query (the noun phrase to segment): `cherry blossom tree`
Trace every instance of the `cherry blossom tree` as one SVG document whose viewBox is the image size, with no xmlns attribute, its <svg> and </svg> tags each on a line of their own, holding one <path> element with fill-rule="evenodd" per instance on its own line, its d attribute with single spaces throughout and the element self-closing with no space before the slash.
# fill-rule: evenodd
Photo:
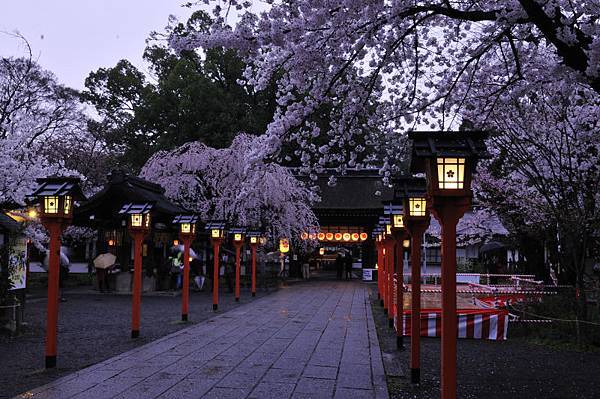
<svg viewBox="0 0 600 399">
<path fill-rule="evenodd" d="M 216 21 L 209 33 L 171 35 L 171 45 L 178 50 L 224 46 L 238 49 L 249 65 L 245 74 L 246 80 L 260 91 L 276 79 L 278 90 L 278 109 L 267 133 L 276 138 L 263 151 L 266 156 L 278 153 L 280 140 L 290 140 L 299 143 L 299 155 L 307 169 L 326 162 L 344 162 L 356 158 L 370 146 L 377 146 L 386 141 L 399 142 L 403 130 L 417 127 L 445 128 L 460 123 L 460 111 L 466 107 L 475 80 L 486 86 L 487 97 L 479 99 L 481 113 L 493 106 L 511 86 L 523 79 L 530 60 L 540 52 L 549 55 L 545 69 L 568 76 L 600 92 L 600 79 L 597 60 L 600 54 L 597 19 L 600 7 L 597 2 L 557 0 L 543 2 L 535 0 L 434 1 L 397 0 L 393 1 L 303 0 L 291 2 L 270 2 L 270 8 L 259 14 L 251 11 L 255 1 L 213 1 Z M 324 128 L 315 119 L 326 103 L 331 122 Z M 238 12 L 238 21 L 234 27 L 227 25 L 229 13 Z M 315 138 L 323 135 L 329 138 L 326 144 L 315 146 Z M 394 170 L 394 162 L 384 162 L 383 173 Z M 360 136 L 366 136 L 365 145 L 357 145 Z M 355 147 L 354 151 L 335 151 L 348 146 Z"/>
<path fill-rule="evenodd" d="M 557 259 L 555 271 L 561 281 L 576 284 L 581 294 L 583 307 L 585 300 L 586 282 L 592 275 L 586 276 L 586 258 L 597 241 L 596 235 L 600 228 L 600 138 L 598 134 L 600 127 L 600 98 L 591 88 L 573 81 L 548 77 L 547 82 L 524 86 L 525 92 L 511 92 L 486 118 L 487 124 L 498 132 L 492 136 L 489 147 L 496 153 L 491 163 L 481 170 L 478 181 L 480 197 L 488 207 L 502 214 L 513 230 L 526 231 L 549 243 Z"/>
<path fill-rule="evenodd" d="M 598 118 L 600 87 L 600 25 L 600 4 L 596 1 L 548 0 L 418 1 L 308 0 L 272 2 L 264 13 L 251 12 L 254 1 L 214 1 L 216 22 L 208 34 L 171 36 L 171 45 L 178 50 L 224 46 L 237 49 L 249 65 L 244 78 L 259 90 L 275 80 L 277 84 L 278 108 L 266 132 L 270 138 L 261 155 L 272 158 L 286 141 L 296 142 L 307 173 L 327 162 L 349 163 L 359 153 L 382 153 L 376 147 L 394 148 L 378 160 L 385 178 L 402 166 L 391 156 L 405 145 L 404 131 L 417 128 L 455 129 L 462 125 L 495 132 L 489 144 L 495 158 L 481 169 L 478 191 L 481 200 L 501 217 L 511 232 L 528 230 L 544 237 L 559 235 L 563 276 L 584 291 L 584 256 L 598 225 Z M 330 123 L 324 126 L 314 120 L 326 103 Z M 240 16 L 235 26 L 228 26 L 228 15 L 234 11 Z M 323 146 L 314 145 L 320 136 L 329 139 Z M 354 147 L 354 152 L 339 151 L 347 146 Z"/>
<path fill-rule="evenodd" d="M 257 155 L 266 144 L 267 136 L 257 137 L 241 133 L 237 136 L 229 148 L 221 149 L 214 149 L 199 142 L 190 142 L 172 151 L 158 151 L 143 167 L 140 176 L 163 186 L 168 197 L 191 211 L 197 212 L 204 220 L 211 219 L 227 220 L 231 225 L 265 227 L 275 239 L 279 237 L 298 238 L 302 232 L 316 230 L 317 220 L 310 206 L 317 198 L 305 184 L 293 176 L 290 170 L 275 163 L 266 163 Z"/>
</svg>

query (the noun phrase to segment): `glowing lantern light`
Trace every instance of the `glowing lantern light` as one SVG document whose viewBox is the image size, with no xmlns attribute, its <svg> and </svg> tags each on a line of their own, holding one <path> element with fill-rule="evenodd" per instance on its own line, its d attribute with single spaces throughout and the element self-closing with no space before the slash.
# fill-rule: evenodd
<svg viewBox="0 0 600 399">
<path fill-rule="evenodd" d="M 279 249 L 282 254 L 288 253 L 289 251 L 289 240 L 286 238 L 281 238 L 279 244 Z"/>
</svg>

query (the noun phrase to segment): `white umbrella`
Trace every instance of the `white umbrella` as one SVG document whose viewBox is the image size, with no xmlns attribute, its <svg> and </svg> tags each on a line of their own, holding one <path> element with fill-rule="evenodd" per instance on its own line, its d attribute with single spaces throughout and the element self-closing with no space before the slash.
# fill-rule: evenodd
<svg viewBox="0 0 600 399">
<path fill-rule="evenodd" d="M 70 261 L 69 259 L 61 249 L 60 256 L 60 266 L 64 266 L 69 267 Z M 49 257 L 49 251 L 46 251 L 46 254 L 43 260 L 42 264 L 42 268 L 47 271 L 48 271 Z"/>
<path fill-rule="evenodd" d="M 184 249 L 184 245 L 180 244 L 171 247 L 171 251 L 175 252 L 179 252 L 183 253 Z M 190 257 L 193 259 L 197 259 L 198 257 L 194 250 L 191 247 L 190 250 Z"/>
<path fill-rule="evenodd" d="M 106 269 L 114 265 L 116 260 L 116 256 L 110 253 L 104 253 L 99 255 L 94 259 L 93 264 L 94 262 L 94 267 L 100 269 Z"/>
</svg>

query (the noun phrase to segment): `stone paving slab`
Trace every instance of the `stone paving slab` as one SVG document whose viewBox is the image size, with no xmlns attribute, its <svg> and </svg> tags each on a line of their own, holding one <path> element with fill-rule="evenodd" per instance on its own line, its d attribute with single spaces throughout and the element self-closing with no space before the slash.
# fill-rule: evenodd
<svg viewBox="0 0 600 399">
<path fill-rule="evenodd" d="M 311 283 L 291 285 L 268 297 L 261 298 L 233 310 L 167 336 L 17 396 L 17 398 L 79 399 L 90 398 L 317 398 L 387 398 L 388 394 L 381 353 L 369 302 L 367 286 L 359 282 L 316 281 Z"/>
</svg>

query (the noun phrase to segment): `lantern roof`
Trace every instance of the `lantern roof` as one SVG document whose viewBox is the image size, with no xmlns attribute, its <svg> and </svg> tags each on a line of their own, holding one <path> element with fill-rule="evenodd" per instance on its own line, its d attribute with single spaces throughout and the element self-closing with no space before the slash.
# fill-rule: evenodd
<svg viewBox="0 0 600 399">
<path fill-rule="evenodd" d="M 391 224 L 391 219 L 389 217 L 385 216 L 380 216 L 379 219 L 379 224 L 383 226 L 388 225 L 386 224 Z"/>
<path fill-rule="evenodd" d="M 174 219 L 172 223 L 175 224 L 196 224 L 198 221 L 198 217 L 195 215 L 177 215 Z"/>
<path fill-rule="evenodd" d="M 170 225 L 174 217 L 179 214 L 187 214 L 191 212 L 172 202 L 164 196 L 165 190 L 159 185 L 135 176 L 130 175 L 120 170 L 116 170 L 109 174 L 107 184 L 87 201 L 73 209 L 74 217 L 73 224 L 77 226 L 87 226 L 95 228 L 119 228 L 120 220 L 115 217 L 121 208 L 121 204 L 132 203 L 143 203 L 150 202 L 154 204 L 153 211 L 153 223 L 162 223 L 166 226 Z"/>
<path fill-rule="evenodd" d="M 211 220 L 213 221 L 208 221 L 205 226 L 205 230 L 212 230 L 214 229 L 225 230 L 226 226 L 226 222 L 222 220 Z"/>
<path fill-rule="evenodd" d="M 234 234 L 245 234 L 247 230 L 245 227 L 233 227 L 229 229 L 229 233 Z"/>
<path fill-rule="evenodd" d="M 452 132 L 440 131 L 412 131 L 407 135 L 412 141 L 412 145 L 410 169 L 412 173 L 421 173 L 425 172 L 425 164 L 424 160 L 427 158 L 448 157 L 452 157 L 469 158 L 475 161 L 485 158 L 490 158 L 485 142 L 489 134 L 484 131 L 456 131 Z"/>
<path fill-rule="evenodd" d="M 123 206 L 119 212 L 119 214 L 147 214 L 151 211 L 154 206 L 154 204 L 150 202 L 144 203 L 130 203 Z"/>
<path fill-rule="evenodd" d="M 71 196 L 74 200 L 81 201 L 86 199 L 80 187 L 79 188 L 80 179 L 76 177 L 58 177 L 55 176 L 51 177 L 36 179 L 38 186 L 30 196 L 30 197 L 51 196 Z"/>
<path fill-rule="evenodd" d="M 393 179 L 394 191 L 394 197 L 398 199 L 424 197 L 427 191 L 427 183 L 425 177 L 417 177 L 405 176 Z"/>
<path fill-rule="evenodd" d="M 403 214 L 403 206 L 399 204 L 391 202 L 389 202 L 384 204 L 384 215 L 399 215 Z"/>
<path fill-rule="evenodd" d="M 248 230 L 247 232 L 247 235 L 250 237 L 260 237 L 262 234 L 260 230 L 256 229 L 252 230 Z"/>
</svg>

